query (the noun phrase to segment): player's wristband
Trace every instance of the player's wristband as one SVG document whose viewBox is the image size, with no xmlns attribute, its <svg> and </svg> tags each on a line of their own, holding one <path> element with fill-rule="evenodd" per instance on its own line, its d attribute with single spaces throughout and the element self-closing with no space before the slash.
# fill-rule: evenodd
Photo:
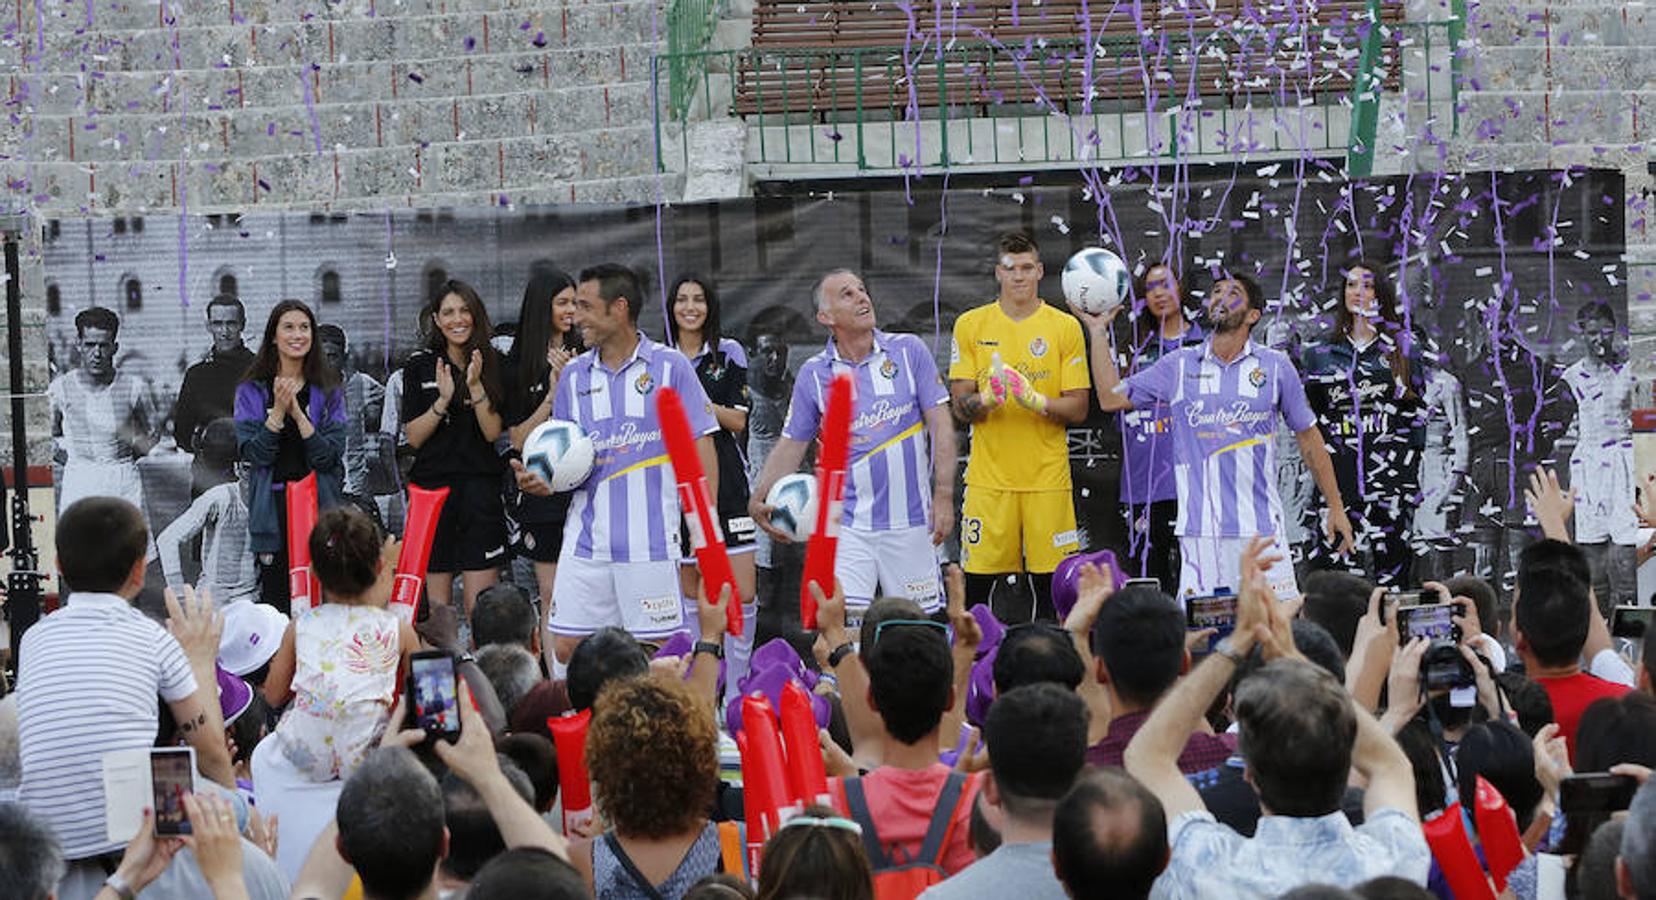
<svg viewBox="0 0 1656 900">
<path fill-rule="evenodd" d="M 724 650 L 721 644 L 703 640 L 695 643 L 692 655 L 704 653 L 708 654 L 719 660 L 724 659 Z"/>
</svg>

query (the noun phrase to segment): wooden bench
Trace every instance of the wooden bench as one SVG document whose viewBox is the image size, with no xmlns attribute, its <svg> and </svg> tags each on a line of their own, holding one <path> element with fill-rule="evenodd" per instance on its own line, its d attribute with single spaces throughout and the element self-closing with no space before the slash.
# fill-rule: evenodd
<svg viewBox="0 0 1656 900">
<path fill-rule="evenodd" d="M 1314 21 L 1343 31 L 1342 22 L 1353 25 L 1334 48 L 1314 38 L 1297 66 L 1294 51 L 1282 46 L 1265 47 L 1259 11 L 1236 0 L 1219 0 L 1213 12 L 1158 11 L 1153 45 L 1134 47 L 1139 23 L 1094 3 L 1083 17 L 1081 0 L 940 6 L 935 0 L 918 0 L 910 16 L 892 2 L 836 0 L 759 0 L 754 13 L 754 46 L 739 69 L 733 111 L 744 116 L 865 111 L 971 107 L 1034 103 L 1041 98 L 1060 108 L 1077 112 L 1090 87 L 1093 105 L 1116 100 L 1145 101 L 1150 80 L 1160 106 L 1170 106 L 1189 97 L 1239 97 L 1246 94 L 1349 92 L 1357 64 L 1357 26 L 1366 24 L 1367 4 L 1361 0 L 1324 0 Z M 1081 49 L 1087 39 L 1108 41 L 1118 51 L 1103 59 L 1093 57 L 1090 82 Z M 1391 25 L 1404 19 L 1400 2 L 1385 4 L 1381 21 Z M 1385 76 L 1393 88 L 1400 78 L 1394 41 Z M 1268 11 L 1279 29 L 1293 25 L 1286 7 Z"/>
</svg>

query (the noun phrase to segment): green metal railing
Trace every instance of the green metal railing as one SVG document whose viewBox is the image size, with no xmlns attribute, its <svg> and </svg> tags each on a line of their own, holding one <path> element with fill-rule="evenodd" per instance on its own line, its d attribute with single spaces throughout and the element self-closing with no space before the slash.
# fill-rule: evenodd
<svg viewBox="0 0 1656 900">
<path fill-rule="evenodd" d="M 713 35 L 720 8 L 720 0 L 672 0 L 665 13 L 667 33 L 668 107 L 672 114 L 681 119 L 687 114 L 694 83 L 704 74 L 705 57 L 698 55 L 706 49 Z"/>
<path fill-rule="evenodd" d="M 1010 48 L 969 41 L 933 41 L 906 54 L 904 48 L 749 48 L 664 54 L 656 63 L 672 82 L 671 100 L 656 109 L 657 162 L 666 171 L 668 147 L 677 142 L 681 161 L 688 160 L 688 124 L 692 117 L 738 116 L 747 122 L 749 163 L 772 166 L 811 165 L 853 168 L 858 173 L 991 166 L 1065 166 L 1158 158 L 1215 158 L 1282 153 L 1346 154 L 1356 136 L 1350 114 L 1341 105 L 1358 83 L 1407 92 L 1410 100 L 1452 115 L 1459 82 L 1452 70 L 1451 22 L 1396 23 L 1362 31 L 1353 25 L 1213 31 L 1163 36 L 1153 47 L 1139 35 L 1109 36 L 1092 41 L 1048 40 Z M 1365 69 L 1355 72 L 1369 34 L 1375 35 Z"/>
</svg>

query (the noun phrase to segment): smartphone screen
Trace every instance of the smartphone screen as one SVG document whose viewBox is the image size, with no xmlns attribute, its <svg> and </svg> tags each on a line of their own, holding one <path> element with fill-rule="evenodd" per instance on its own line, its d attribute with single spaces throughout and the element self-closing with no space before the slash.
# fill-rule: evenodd
<svg viewBox="0 0 1656 900">
<path fill-rule="evenodd" d="M 440 735 L 452 739 L 458 736 L 460 729 L 458 698 L 454 660 L 452 656 L 442 651 L 423 651 L 412 656 L 410 678 L 412 682 L 411 697 L 416 726 L 430 735 Z"/>
<path fill-rule="evenodd" d="M 1209 653 L 1214 643 L 1233 632 L 1235 624 L 1237 596 L 1227 595 L 1193 596 L 1185 598 L 1188 632 L 1211 628 L 1217 631 L 1205 644 L 1194 649 L 1199 653 Z"/>
<path fill-rule="evenodd" d="M 1614 813 L 1628 808 L 1639 785 L 1632 776 L 1603 773 L 1586 773 L 1567 776 L 1560 784 L 1560 811 L 1566 819 L 1566 832 L 1559 849 L 1560 853 L 1571 854 L 1581 852 L 1592 832 Z"/>
<path fill-rule="evenodd" d="M 1432 641 L 1459 641 L 1459 627 L 1453 621 L 1454 605 L 1450 603 L 1434 603 L 1419 605 L 1400 605 L 1396 610 L 1400 643 L 1406 644 L 1413 639 L 1419 637 Z"/>
<path fill-rule="evenodd" d="M 194 790 L 194 748 L 156 748 L 151 750 L 150 761 L 154 817 L 154 834 L 162 836 L 190 835 L 192 830 L 184 809 L 183 798 Z"/>
<path fill-rule="evenodd" d="M 1125 581 L 1123 588 L 1127 588 L 1139 586 L 1144 586 L 1153 588 L 1157 590 L 1161 590 L 1161 584 L 1158 578 L 1146 577 L 1144 578 L 1130 578 Z"/>
</svg>

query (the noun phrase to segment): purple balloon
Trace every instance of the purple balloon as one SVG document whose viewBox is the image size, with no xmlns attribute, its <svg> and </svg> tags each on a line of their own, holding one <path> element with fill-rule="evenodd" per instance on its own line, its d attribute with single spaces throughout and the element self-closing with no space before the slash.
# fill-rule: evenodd
<svg viewBox="0 0 1656 900">
<path fill-rule="evenodd" d="M 1077 584 L 1081 567 L 1088 562 L 1101 568 L 1108 568 L 1118 589 L 1124 584 L 1126 577 L 1113 551 L 1106 549 L 1092 551 L 1078 553 L 1067 557 L 1058 564 L 1054 572 L 1052 582 L 1052 598 L 1060 621 L 1066 618 L 1077 600 Z"/>
</svg>

